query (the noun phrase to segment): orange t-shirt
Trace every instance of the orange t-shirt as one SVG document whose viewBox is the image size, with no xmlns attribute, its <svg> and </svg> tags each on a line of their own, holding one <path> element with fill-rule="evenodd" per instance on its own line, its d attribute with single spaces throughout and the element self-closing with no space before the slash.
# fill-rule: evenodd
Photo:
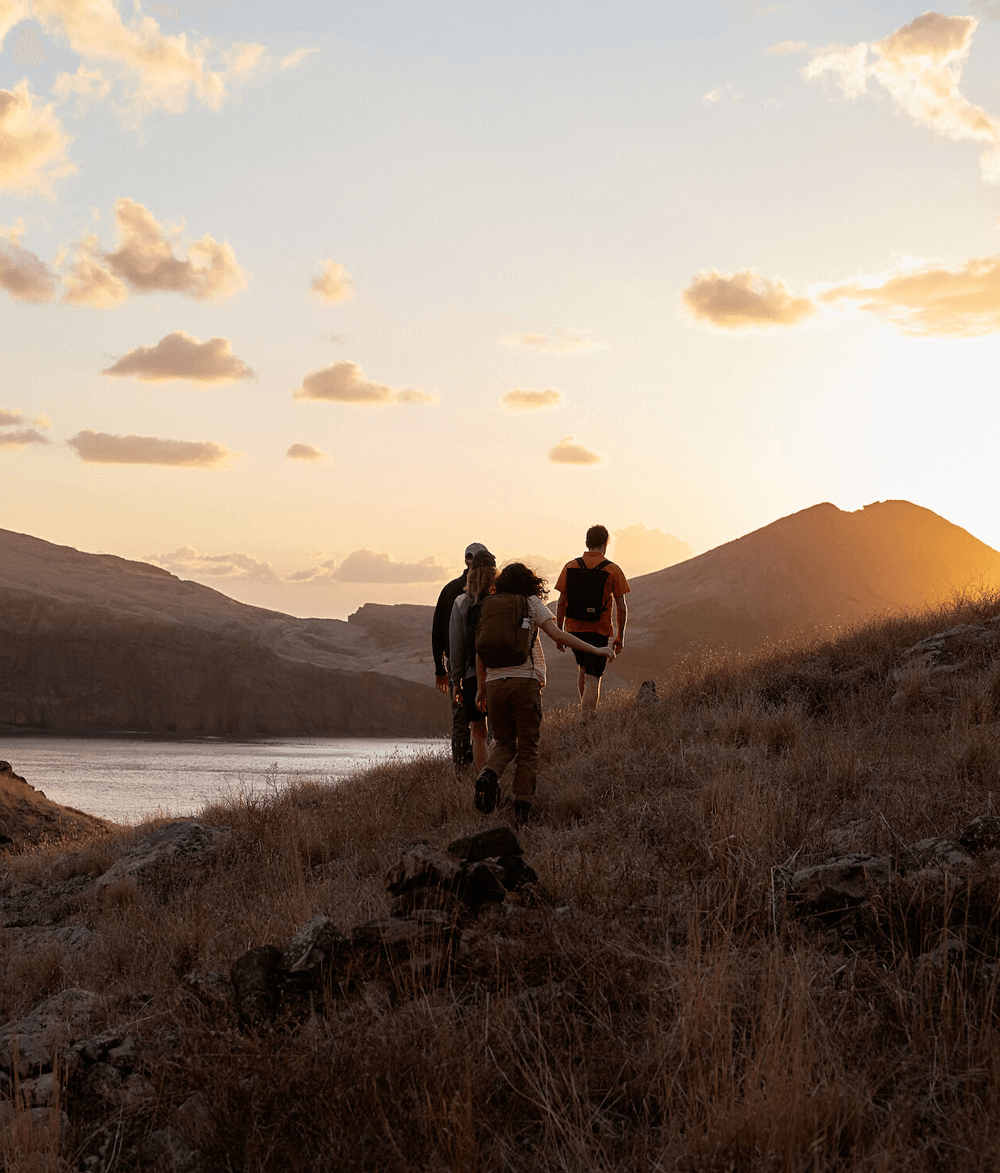
<svg viewBox="0 0 1000 1173">
<path fill-rule="evenodd" d="M 572 632 L 592 632 L 610 637 L 613 633 L 611 597 L 625 595 L 631 590 L 620 567 L 610 561 L 604 569 L 608 576 L 605 582 L 603 601 L 604 608 L 599 619 L 594 621 L 574 620 L 567 617 L 564 622 L 565 630 Z M 563 595 L 567 593 L 567 571 L 578 564 L 574 558 L 564 566 L 554 587 Z M 592 570 L 606 557 L 598 551 L 588 551 L 582 556 L 586 566 Z"/>
</svg>

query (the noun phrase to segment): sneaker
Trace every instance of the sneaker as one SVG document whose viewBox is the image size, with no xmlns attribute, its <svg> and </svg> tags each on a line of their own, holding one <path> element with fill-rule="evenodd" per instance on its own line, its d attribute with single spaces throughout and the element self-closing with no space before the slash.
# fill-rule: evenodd
<svg viewBox="0 0 1000 1173">
<path fill-rule="evenodd" d="M 513 804 L 513 808 L 514 818 L 517 825 L 522 826 L 532 820 L 532 808 L 531 803 L 523 800 L 516 800 Z"/>
<path fill-rule="evenodd" d="M 475 808 L 483 814 L 490 814 L 495 810 L 500 796 L 500 790 L 496 773 L 485 766 L 476 780 L 475 797 Z"/>
</svg>

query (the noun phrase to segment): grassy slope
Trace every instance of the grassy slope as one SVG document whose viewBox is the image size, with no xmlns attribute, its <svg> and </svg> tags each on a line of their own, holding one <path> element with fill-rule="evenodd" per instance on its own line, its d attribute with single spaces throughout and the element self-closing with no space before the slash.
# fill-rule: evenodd
<svg viewBox="0 0 1000 1173">
<path fill-rule="evenodd" d="M 422 837 L 439 846 L 483 824 L 471 809 L 471 788 L 439 762 L 387 763 L 340 787 L 304 786 L 206 811 L 201 819 L 235 827 L 236 847 L 203 882 L 153 892 L 123 883 L 65 917 L 101 930 L 102 944 L 81 957 L 0 955 L 0 1022 L 25 1012 L 54 990 L 78 984 L 105 994 L 108 1026 L 128 1029 L 142 1042 L 152 1092 L 105 1119 L 91 1106 L 67 1102 L 72 1127 L 59 1143 L 53 1124 L 21 1117 L 4 1142 L 8 1169 L 67 1168 L 112 1137 L 117 1169 L 143 1168 L 142 1140 L 196 1090 L 209 1103 L 208 1168 L 250 1170 L 802 1170 L 993 1169 L 1000 1144 L 997 887 L 987 866 L 976 883 L 976 945 L 950 970 L 918 962 L 958 907 L 917 906 L 884 906 L 862 933 L 807 927 L 786 914 L 778 893 L 783 865 L 803 866 L 844 849 L 896 854 L 903 843 L 954 832 L 990 806 L 1000 770 L 1000 665 L 984 656 L 939 688 L 917 672 L 905 680 L 906 704 L 890 709 L 900 650 L 957 622 L 980 622 L 1000 610 L 993 598 L 918 617 L 886 620 L 810 650 L 778 649 L 763 657 L 690 661 L 659 682 L 661 703 L 649 713 L 617 700 L 584 730 L 570 711 L 546 716 L 537 823 L 520 834 L 527 860 L 540 875 L 543 900 L 480 926 L 444 987 L 415 989 L 399 974 L 390 1004 L 359 994 L 331 1001 L 327 1014 L 293 1018 L 260 1035 L 240 1031 L 228 1013 L 208 1010 L 187 992 L 179 976 L 196 967 L 222 971 L 251 945 L 285 943 L 296 927 L 320 910 L 345 927 L 387 912 L 383 879 L 403 844 Z M 87 843 L 67 857 L 44 847 L 9 861 L 7 884 L 102 871 L 139 830 Z"/>
</svg>

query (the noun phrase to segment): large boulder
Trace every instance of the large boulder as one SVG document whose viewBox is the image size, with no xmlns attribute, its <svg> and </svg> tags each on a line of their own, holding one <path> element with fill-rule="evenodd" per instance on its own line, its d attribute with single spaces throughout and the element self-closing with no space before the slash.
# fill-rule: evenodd
<svg viewBox="0 0 1000 1173">
<path fill-rule="evenodd" d="M 100 891 L 115 882 L 127 878 L 148 880 L 168 871 L 175 874 L 178 869 L 197 868 L 210 862 L 214 857 L 220 842 L 229 836 L 230 828 L 205 825 L 195 822 L 182 821 L 166 824 L 156 828 L 145 836 L 121 857 L 95 881 L 96 890 Z"/>
</svg>

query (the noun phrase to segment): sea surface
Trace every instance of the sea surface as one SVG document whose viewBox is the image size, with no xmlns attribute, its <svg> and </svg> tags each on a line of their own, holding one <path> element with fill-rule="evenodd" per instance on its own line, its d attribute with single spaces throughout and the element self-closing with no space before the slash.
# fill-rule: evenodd
<svg viewBox="0 0 1000 1173">
<path fill-rule="evenodd" d="M 0 760 L 9 761 L 15 772 L 54 802 L 121 823 L 133 823 L 157 814 L 190 815 L 220 797 L 283 787 L 295 779 L 334 783 L 368 764 L 451 752 L 448 739 L 287 738 L 242 742 L 213 739 L 160 741 L 141 738 L 81 738 L 28 735 L 0 735 Z"/>
</svg>

